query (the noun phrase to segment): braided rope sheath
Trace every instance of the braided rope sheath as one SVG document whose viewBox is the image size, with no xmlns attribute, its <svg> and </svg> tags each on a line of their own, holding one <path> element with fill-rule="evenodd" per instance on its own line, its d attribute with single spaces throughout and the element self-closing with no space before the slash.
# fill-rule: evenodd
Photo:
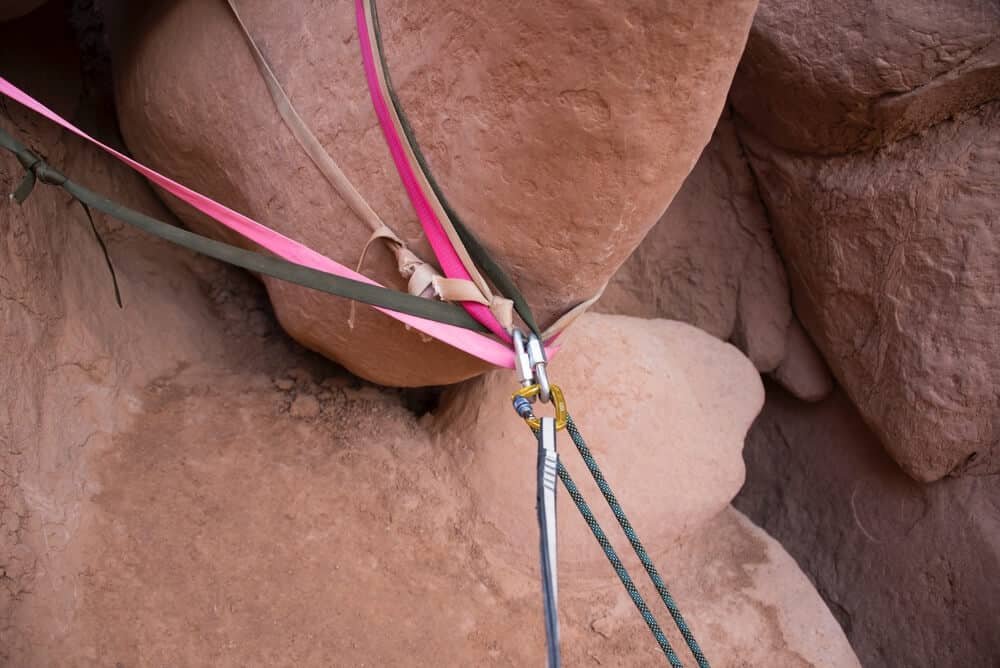
<svg viewBox="0 0 1000 668">
<path fill-rule="evenodd" d="M 558 474 L 569 494 L 603 550 L 605 554 L 665 655 L 673 668 L 683 668 L 683 664 L 679 660 L 665 635 L 638 590 L 627 571 L 571 477 L 569 473 L 560 460 L 558 467 Z"/>
<path fill-rule="evenodd" d="M 710 668 L 706 658 L 694 637 L 669 591 L 604 477 L 597 463 L 572 419 L 568 416 L 566 428 L 602 493 L 659 594 L 700 668 Z"/>
</svg>

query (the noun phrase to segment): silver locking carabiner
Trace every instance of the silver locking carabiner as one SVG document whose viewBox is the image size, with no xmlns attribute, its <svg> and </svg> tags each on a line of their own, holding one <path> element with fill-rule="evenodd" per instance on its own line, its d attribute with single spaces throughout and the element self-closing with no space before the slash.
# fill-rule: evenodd
<svg viewBox="0 0 1000 668">
<path fill-rule="evenodd" d="M 522 388 L 530 386 L 535 383 L 535 375 L 533 371 L 526 338 L 520 329 L 514 329 L 512 334 L 514 346 L 515 368 Z"/>
<path fill-rule="evenodd" d="M 528 356 L 535 383 L 539 384 L 539 399 L 544 403 L 549 403 L 551 396 L 551 388 L 546 369 L 547 359 L 544 347 L 539 337 L 532 332 L 529 336 L 527 346 Z"/>
</svg>

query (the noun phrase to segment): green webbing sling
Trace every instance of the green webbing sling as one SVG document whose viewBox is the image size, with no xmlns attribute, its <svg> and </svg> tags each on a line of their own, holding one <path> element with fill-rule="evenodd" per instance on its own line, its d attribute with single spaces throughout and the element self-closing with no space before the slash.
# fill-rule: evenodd
<svg viewBox="0 0 1000 668">
<path fill-rule="evenodd" d="M 128 208 L 99 195 L 71 180 L 53 168 L 0 127 L 0 146 L 14 154 L 26 171 L 25 178 L 11 197 L 20 203 L 29 195 L 37 181 L 60 187 L 86 207 L 91 207 L 151 234 L 193 251 L 242 268 L 330 294 L 403 313 L 488 334 L 488 330 L 457 305 L 423 298 L 338 276 L 292 263 L 280 258 L 246 250 L 196 234 Z"/>
</svg>

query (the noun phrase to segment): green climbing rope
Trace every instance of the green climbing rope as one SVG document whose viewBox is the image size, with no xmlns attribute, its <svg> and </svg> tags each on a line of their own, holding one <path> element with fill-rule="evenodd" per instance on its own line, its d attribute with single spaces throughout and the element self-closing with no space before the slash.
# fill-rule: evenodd
<svg viewBox="0 0 1000 668">
<path fill-rule="evenodd" d="M 711 667 L 663 580 L 618 501 L 592 453 L 584 440 L 571 416 L 566 414 L 566 429 L 636 554 L 640 560 L 700 668 Z M 591 531 L 672 668 L 683 668 L 683 665 L 602 528 L 560 458 L 558 465 L 558 474 L 571 498 Z M 518 409 L 518 403 L 515 398 L 515 410 L 524 417 Z M 532 429 L 539 436 L 538 430 Z"/>
<path fill-rule="evenodd" d="M 606 480 L 601 470 L 570 415 L 567 419 L 566 429 L 618 522 L 647 573 L 700 668 L 710 668 L 708 662 L 662 578 L 652 561 Z"/>
<path fill-rule="evenodd" d="M 682 668 L 683 664 L 679 660 L 669 641 L 656 620 L 594 515 L 561 460 L 558 466 L 558 474 L 571 498 L 598 542 L 636 607 L 640 613 L 667 659 L 673 668 Z"/>
</svg>

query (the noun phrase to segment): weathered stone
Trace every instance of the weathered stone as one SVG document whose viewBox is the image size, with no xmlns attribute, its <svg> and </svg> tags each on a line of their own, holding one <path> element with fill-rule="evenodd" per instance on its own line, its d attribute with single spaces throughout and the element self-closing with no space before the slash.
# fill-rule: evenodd
<svg viewBox="0 0 1000 668">
<path fill-rule="evenodd" d="M 472 492 L 454 464 L 393 392 L 342 389 L 337 369 L 279 338 L 255 334 L 250 325 L 264 297 L 250 279 L 95 214 L 118 270 L 126 309 L 115 307 L 106 267 L 78 206 L 56 188 L 41 185 L 22 207 L 0 201 L 0 342 L 6 354 L 0 379 L 0 518 L 0 664 L 14 666 L 80 666 L 230 664 L 361 665 L 538 665 L 544 648 L 535 574 L 485 566 L 505 556 L 503 542 L 481 542 Z M 707 522 L 683 545 L 673 545 L 662 569 L 715 666 L 780 665 L 855 666 L 842 634 L 795 564 L 773 541 L 729 508 Z M 567 665 L 660 665 L 662 657 L 608 569 L 598 581 L 569 580 L 560 598 Z M 0 123 L 69 174 L 86 174 L 88 186 L 138 210 L 169 219 L 138 176 L 77 140 L 10 104 Z M 293 390 L 314 392 L 313 378 L 334 390 L 317 419 L 293 420 L 273 379 L 287 376 Z M 732 348 L 713 341 L 698 350 L 739 360 L 726 365 L 737 384 L 754 371 Z M 4 151 L 0 156 L 0 191 L 10 192 L 24 170 Z M 734 405 L 736 399 L 695 394 L 700 403 Z M 73 111 L 79 81 L 58 102 Z M 594 619 L 603 619 L 611 639 L 592 631 Z M 3 51 L 0 59 L 30 63 L 26 55 Z"/>
<path fill-rule="evenodd" d="M 755 130 L 779 147 L 819 154 L 834 154 L 882 146 L 1000 96 L 1000 5 L 994 0 L 915 0 L 905 3 L 873 3 L 861 0 L 828 3 L 823 0 L 763 0 L 758 10 L 730 97 L 737 111 Z"/>
<path fill-rule="evenodd" d="M 874 153 L 822 158 L 782 152 L 746 133 L 744 137 L 792 284 L 796 311 L 842 385 L 893 456 L 911 476 L 933 481 L 947 474 L 1000 471 L 996 386 L 1000 385 L 1000 349 L 996 344 L 1000 323 L 1000 226 L 995 212 L 1000 202 L 1000 103 L 993 103 Z"/>
<path fill-rule="evenodd" d="M 66 216 L 73 203 L 54 189 L 42 187 L 21 207 L 1 202 L 0 339 L 9 355 L 0 369 L 0 387 L 11 400 L 0 406 L 0 564 L 0 663 L 13 666 L 235 663 L 427 665 L 539 664 L 545 651 L 532 554 L 525 554 L 483 533 L 477 489 L 393 393 L 374 390 L 335 392 L 330 408 L 314 420 L 295 420 L 276 403 L 273 379 L 290 369 L 300 383 L 335 372 L 298 348 L 229 328 L 212 290 L 226 289 L 226 305 L 262 298 L 242 276 L 96 216 L 120 273 L 126 309 L 115 307 L 105 267 L 85 224 Z M 658 541 L 657 561 L 714 666 L 726 667 L 788 665 L 855 666 L 850 650 L 834 619 L 787 553 L 733 509 L 724 509 L 683 541 Z M 721 463 L 730 490 L 743 479 L 734 422 L 746 428 L 761 399 L 755 371 L 733 348 L 684 325 L 593 315 L 612 347 L 623 321 L 649 331 L 644 356 L 656 361 L 664 344 L 679 351 L 667 372 L 692 393 L 672 399 L 675 412 L 694 401 L 726 415 L 708 425 L 730 453 Z M 559 600 L 566 664 L 659 665 L 663 658 L 609 567 L 587 578 L 565 580 Z M 137 176 L 78 142 L 17 112 L 4 127 L 45 148 L 53 163 L 92 174 L 93 186 L 130 206 L 166 217 Z M 582 415 L 623 402 L 577 391 L 587 370 L 557 360 L 553 365 Z M 0 154 L 0 187 L 10 189 L 22 171 L 7 153 Z M 658 525 L 656 507 L 631 514 L 646 527 Z M 609 475 L 636 468 L 612 456 Z M 638 373 L 647 393 L 665 380 Z M 696 367 L 708 374 L 708 381 L 684 377 Z M 702 441 L 709 460 L 724 448 Z M 612 377 L 606 361 L 594 371 Z M 599 559 L 599 547 L 591 542 L 585 548 Z M 710 371 L 720 358 L 727 373 Z"/>
<path fill-rule="evenodd" d="M 739 347 L 761 371 L 772 373 L 797 395 L 814 401 L 829 392 L 830 376 L 792 314 L 785 271 L 771 237 L 770 226 L 749 167 L 728 115 L 724 115 L 701 157 L 665 214 L 611 281 L 595 311 L 640 317 L 677 319 L 689 323 Z"/>
<path fill-rule="evenodd" d="M 595 310 L 639 317 L 676 319 L 689 323 L 723 340 L 739 338 L 740 347 L 761 371 L 772 371 L 783 359 L 786 330 L 792 317 L 785 274 L 771 239 L 768 222 L 747 163 L 729 118 L 722 118 L 710 142 L 667 211 L 612 280 Z"/>
<path fill-rule="evenodd" d="M 513 273 L 543 324 L 598 291 L 662 214 L 707 142 L 719 116 L 757 1 L 751 0 L 672 4 L 643 0 L 609 4 L 548 0 L 523 6 L 504 3 L 379 3 L 389 66 L 403 104 L 446 195 L 498 260 Z M 118 49 L 115 71 L 123 132 L 132 151 L 153 166 L 348 265 L 355 264 L 371 231 L 353 217 L 311 164 L 279 118 L 225 3 L 188 0 L 161 5 L 142 26 L 121 31 L 137 38 Z M 375 120 L 360 63 L 351 3 L 279 3 L 243 0 L 240 10 L 302 116 L 383 218 L 425 258 L 430 257 Z M 347 327 L 348 303 L 265 279 L 281 324 L 301 343 L 335 359 L 359 375 L 384 384 L 417 385 L 451 382 L 482 372 L 484 366 L 441 345 L 426 342 L 379 314 L 360 308 L 354 330 Z M 404 287 L 387 253 L 374 249 L 365 273 L 395 288 Z M 170 202 L 182 218 L 196 228 L 226 237 L 215 225 Z"/>
<path fill-rule="evenodd" d="M 632 514 L 651 550 L 662 551 L 686 537 L 727 505 L 743 482 L 742 441 L 762 402 L 762 385 L 753 365 L 734 348 L 682 322 L 591 314 L 583 317 L 566 337 L 564 348 L 549 368 L 552 380 L 563 388 L 571 413 L 613 487 L 622 493 L 621 501 Z M 537 545 L 537 527 L 523 519 L 530 516 L 535 502 L 535 449 L 531 432 L 511 408 L 510 395 L 516 387 L 513 373 L 499 370 L 449 391 L 437 422 L 442 430 L 442 445 L 454 453 L 478 498 L 479 513 L 513 553 L 534 555 Z M 561 568 L 587 578 L 605 567 L 602 553 L 587 549 L 593 541 L 586 526 L 569 511 L 560 515 Z M 583 489 L 595 488 L 567 435 L 560 436 L 564 464 Z"/>
<path fill-rule="evenodd" d="M 781 542 L 806 572 L 838 618 L 864 667 L 893 668 L 900 666 L 961 666 L 971 668 L 992 668 L 1000 654 L 1000 580 L 1000 476 L 985 476 L 943 480 L 931 485 L 919 484 L 901 474 L 841 391 L 816 406 L 804 405 L 773 386 L 768 391 L 764 410 L 750 432 L 746 446 L 747 482 L 734 504 Z"/>
<path fill-rule="evenodd" d="M 249 282 L 233 270 L 222 276 L 218 267 L 192 259 L 187 253 L 125 227 L 95 211 L 95 223 L 107 241 L 121 287 L 125 309 L 117 308 L 107 267 L 82 209 L 61 190 L 41 183 L 21 206 L 4 196 L 0 204 L 0 347 L 5 351 L 0 380 L 0 521 L 0 666 L 115 665 L 114 660 L 88 663 L 82 652 L 68 657 L 59 652 L 82 615 L 77 593 L 85 586 L 87 569 L 98 563 L 81 560 L 80 541 L 88 500 L 100 485 L 87 471 L 88 457 L 109 447 L 143 405 L 136 389 L 183 366 L 211 361 L 243 364 L 239 345 L 231 349 L 202 290 L 205 284 Z M 138 176 L 11 103 L 0 120 L 3 129 L 43 153 L 54 166 L 85 179 L 89 186 L 128 206 L 165 219 L 171 217 Z M 0 150 L 0 192 L 11 193 L 23 177 L 23 169 L 9 152 Z M 56 102 L 71 113 L 77 101 L 78 81 Z M 15 530 L 2 509 L 13 509 L 20 521 Z M 57 81 L 67 72 L 41 69 Z M 13 54 L 3 51 L 0 62 Z"/>
<path fill-rule="evenodd" d="M 794 317 L 787 330 L 784 358 L 777 368 L 771 373 L 771 377 L 798 398 L 808 401 L 819 401 L 829 395 L 833 388 L 833 380 L 826 364 L 797 319 Z"/>
<path fill-rule="evenodd" d="M 802 571 L 781 545 L 731 506 L 701 526 L 693 535 L 665 553 L 654 554 L 673 595 L 711 664 L 719 667 L 860 668 L 860 664 L 837 621 Z M 630 599 L 619 584 L 604 584 L 605 599 L 590 608 L 590 637 L 600 642 L 602 651 L 592 653 L 590 660 L 601 665 L 659 665 L 664 664 Z M 685 666 L 695 663 L 655 595 L 647 599 Z M 578 585 L 567 577 L 561 587 L 572 592 Z M 614 571 L 605 563 L 601 581 L 605 583 Z M 645 577 L 639 566 L 629 569 L 637 580 Z M 623 541 L 619 554 L 626 554 L 630 547 Z M 587 551 L 600 551 L 593 540 Z M 537 595 L 536 591 L 526 591 L 525 596 Z"/>
</svg>

